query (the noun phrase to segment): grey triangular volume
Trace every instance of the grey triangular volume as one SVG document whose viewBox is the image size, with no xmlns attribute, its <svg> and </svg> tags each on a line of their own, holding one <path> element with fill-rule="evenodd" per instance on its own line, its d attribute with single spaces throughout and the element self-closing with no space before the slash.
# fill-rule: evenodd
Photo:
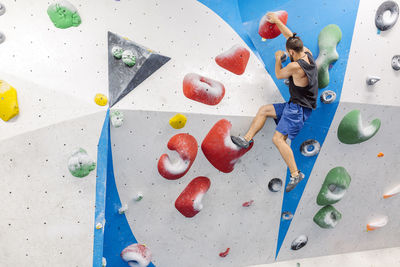
<svg viewBox="0 0 400 267">
<path fill-rule="evenodd" d="M 108 55 L 109 89 L 110 108 L 135 88 L 147 78 L 171 59 L 165 56 L 154 53 L 150 50 L 132 41 L 127 40 L 122 37 L 108 31 Z M 131 50 L 136 58 L 136 65 L 129 67 L 120 59 L 116 59 L 113 55 L 112 50 L 114 46 L 118 46 L 125 50 Z"/>
</svg>

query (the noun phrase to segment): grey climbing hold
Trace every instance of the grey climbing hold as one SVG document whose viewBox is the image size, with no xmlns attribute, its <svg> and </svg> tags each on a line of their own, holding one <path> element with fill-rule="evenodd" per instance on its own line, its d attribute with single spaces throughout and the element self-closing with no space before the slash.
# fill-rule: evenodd
<svg viewBox="0 0 400 267">
<path fill-rule="evenodd" d="M 291 245 L 291 249 L 294 250 L 298 250 L 302 248 L 306 245 L 308 241 L 308 237 L 305 235 L 301 235 L 292 241 Z"/>
<path fill-rule="evenodd" d="M 285 79 L 284 82 L 286 86 L 289 86 L 289 79 Z"/>
<path fill-rule="evenodd" d="M 400 55 L 395 55 L 392 59 L 392 68 L 397 71 L 400 70 Z"/>
<path fill-rule="evenodd" d="M 282 215 L 282 219 L 285 220 L 291 220 L 293 218 L 293 214 L 290 212 L 283 212 Z"/>
<path fill-rule="evenodd" d="M 377 83 L 377 82 L 381 80 L 380 77 L 374 76 L 368 76 L 366 80 L 367 85 L 373 85 Z"/>
<path fill-rule="evenodd" d="M 322 103 L 327 104 L 333 103 L 336 99 L 336 93 L 330 90 L 327 90 L 323 92 L 320 97 Z"/>
<path fill-rule="evenodd" d="M 6 8 L 5 8 L 4 4 L 0 3 L 0 17 L 2 15 L 6 12 Z"/>
<path fill-rule="evenodd" d="M 396 23 L 399 17 L 399 7 L 397 3 L 393 1 L 386 1 L 380 5 L 376 13 L 375 20 L 375 24 L 378 29 L 382 31 L 385 31 L 391 29 Z M 390 12 L 390 16 L 385 16 L 384 14 L 388 11 Z"/>
<path fill-rule="evenodd" d="M 272 192 L 276 192 L 280 191 L 280 190 L 282 186 L 282 180 L 278 178 L 274 178 L 272 179 L 271 179 L 268 185 L 269 190 Z"/>
<path fill-rule="evenodd" d="M 320 150 L 320 144 L 318 141 L 311 139 L 310 139 L 303 142 L 300 147 L 300 150 L 303 156 L 310 157 L 314 156 L 318 154 Z"/>
<path fill-rule="evenodd" d="M 0 44 L 4 42 L 6 38 L 4 34 L 1 32 L 0 33 Z"/>
<path fill-rule="evenodd" d="M 285 62 L 287 59 L 288 58 L 287 53 L 284 53 L 281 57 L 281 62 Z"/>
</svg>

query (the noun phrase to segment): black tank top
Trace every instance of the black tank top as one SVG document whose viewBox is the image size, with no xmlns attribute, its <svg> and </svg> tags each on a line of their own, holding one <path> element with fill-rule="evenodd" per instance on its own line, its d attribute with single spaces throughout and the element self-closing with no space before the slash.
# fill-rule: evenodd
<svg viewBox="0 0 400 267">
<path fill-rule="evenodd" d="M 304 53 L 308 56 L 309 63 L 300 58 L 297 62 L 304 71 L 308 79 L 308 85 L 304 87 L 299 87 L 294 84 L 293 77 L 289 77 L 289 86 L 290 98 L 289 102 L 295 103 L 308 108 L 316 109 L 317 105 L 318 89 L 318 72 L 317 67 L 314 60 L 312 56 L 309 52 Z"/>
</svg>

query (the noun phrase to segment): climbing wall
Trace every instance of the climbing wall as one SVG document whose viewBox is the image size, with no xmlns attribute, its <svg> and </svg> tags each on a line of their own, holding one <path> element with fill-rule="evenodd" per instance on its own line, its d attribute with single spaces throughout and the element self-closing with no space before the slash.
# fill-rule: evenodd
<svg viewBox="0 0 400 267">
<path fill-rule="evenodd" d="M 127 266 L 120 257 L 121 249 L 135 241 L 145 245 L 153 254 L 151 266 L 244 266 L 279 261 L 398 246 L 398 196 L 383 200 L 383 194 L 400 183 L 396 176 L 398 146 L 396 136 L 399 128 L 395 122 L 399 104 L 398 86 L 399 72 L 391 69 L 392 56 L 399 53 L 399 22 L 389 31 L 377 32 L 374 21 L 375 12 L 382 1 L 360 0 L 335 9 L 341 12 L 312 17 L 310 24 L 304 25 L 304 1 L 263 1 L 265 10 L 254 4 L 260 1 L 176 0 L 69 1 L 78 9 L 82 24 L 66 29 L 56 29 L 46 12 L 50 1 L 23 1 L 1 0 L 7 10 L 0 18 L 0 30 L 6 38 L 0 45 L 1 62 L 0 77 L 18 91 L 19 114 L 7 122 L 0 120 L 0 164 L 2 211 L 0 238 L 10 242 L 0 242 L 0 265 L 21 266 L 91 266 L 100 266 L 101 257 L 107 255 L 108 266 Z M 318 33 L 329 23 L 339 24 L 343 35 L 338 47 L 339 61 L 328 68 L 333 81 L 328 88 L 339 95 L 333 109 L 321 104 L 312 121 L 292 144 L 298 158 L 301 142 L 309 134 L 323 144 L 319 155 L 300 163 L 300 168 L 308 168 L 308 182 L 301 184 L 295 194 L 297 203 L 280 188 L 274 193 L 268 186 L 271 179 L 277 178 L 285 183 L 287 176 L 286 166 L 271 141 L 275 125 L 271 119 L 257 136 L 253 147 L 236 162 L 233 172 L 227 173 L 215 169 L 201 148 L 203 141 L 213 126 L 223 118 L 232 123 L 231 134 L 243 134 L 260 105 L 284 101 L 288 96 L 287 87 L 274 77 L 272 52 L 284 48 L 283 36 L 264 42 L 255 30 L 258 20 L 252 15 L 285 8 L 289 13 L 288 25 L 302 36 L 314 55 L 318 55 Z M 117 33 L 122 43 L 134 42 L 148 48 L 148 52 L 170 58 L 113 106 L 110 112 L 123 111 L 124 121 L 119 129 L 108 124 L 107 106 L 99 107 L 93 101 L 97 93 L 108 95 L 113 88 L 107 77 L 112 58 L 108 44 L 108 32 Z M 323 229 L 313 222 L 313 217 L 321 207 L 316 204 L 316 199 L 326 175 L 331 168 L 343 166 L 351 177 L 351 183 L 343 199 L 333 205 L 343 216 L 334 229 Z M 178 133 L 188 133 L 196 139 L 198 147 L 197 156 L 187 173 L 177 180 L 168 180 L 161 175 L 157 167 L 161 155 L 166 153 L 174 160 L 178 159 L 177 153 L 167 149 L 167 142 Z M 338 141 L 337 129 L 344 116 L 355 108 L 360 110 L 364 126 L 377 117 L 381 122 L 381 127 L 374 137 L 362 143 L 351 145 Z M 214 106 L 190 100 L 181 88 L 187 73 L 195 73 L 222 83 L 225 89 L 224 97 Z M 202 210 L 189 219 L 175 207 L 175 201 L 190 182 L 199 175 L 209 178 L 210 185 L 201 202 Z M 215 62 L 216 56 L 236 45 L 249 49 L 249 61 L 243 75 L 235 75 Z M 97 160 L 98 168 L 83 178 L 74 177 L 68 170 L 69 156 L 79 147 L 84 148 L 91 159 Z M 173 129 L 168 122 L 178 112 L 187 116 L 185 128 Z M 387 216 L 387 225 L 374 231 L 366 231 L 367 224 Z M 306 246 L 296 251 L 291 249 L 293 240 L 302 235 L 308 238 Z M 378 76 L 381 80 L 373 86 L 366 86 L 366 76 Z M 326 1 L 312 1 L 325 8 L 333 4 Z M 290 207 L 295 216 L 284 215 L 285 207 Z M 237 150 L 229 140 L 223 140 L 226 147 Z M 317 13 L 321 9 L 310 6 L 310 10 Z M 97 205 L 103 196 L 104 206 Z"/>
</svg>

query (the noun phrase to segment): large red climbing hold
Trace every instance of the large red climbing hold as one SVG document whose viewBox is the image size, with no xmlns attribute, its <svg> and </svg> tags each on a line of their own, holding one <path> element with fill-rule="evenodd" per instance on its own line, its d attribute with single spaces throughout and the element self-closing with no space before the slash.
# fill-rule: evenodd
<svg viewBox="0 0 400 267">
<path fill-rule="evenodd" d="M 197 155 L 198 146 L 197 142 L 195 138 L 189 134 L 183 133 L 174 136 L 170 139 L 167 146 L 169 150 L 173 150 L 177 152 L 179 156 L 177 159 L 171 160 L 167 154 L 163 154 L 160 158 L 158 162 L 158 170 L 161 175 L 165 178 L 171 180 L 179 179 L 185 175 L 189 170 L 195 159 Z"/>
<path fill-rule="evenodd" d="M 221 101 L 225 94 L 225 88 L 223 84 L 219 82 L 203 76 L 194 73 L 190 73 L 185 76 L 183 82 L 183 92 L 186 97 L 193 100 L 209 105 L 217 105 Z"/>
<path fill-rule="evenodd" d="M 268 22 L 268 18 L 266 13 L 261 19 L 259 25 L 259 29 L 258 31 L 260 36 L 265 39 L 273 39 L 280 35 L 281 33 L 277 25 L 272 23 Z M 287 23 L 288 18 L 288 14 L 286 11 L 283 10 L 274 12 L 282 22 L 286 25 Z"/>
<path fill-rule="evenodd" d="M 203 141 L 201 147 L 204 154 L 208 160 L 214 167 L 220 171 L 225 173 L 229 173 L 233 171 L 235 164 L 239 159 L 243 155 L 253 147 L 253 141 L 248 148 L 244 149 L 240 148 L 232 142 L 230 134 L 230 130 L 232 126 L 230 122 L 225 119 L 221 119 L 223 120 L 218 121 L 209 132 Z"/>
<path fill-rule="evenodd" d="M 183 215 L 189 218 L 193 217 L 200 212 L 203 207 L 202 201 L 203 197 L 208 190 L 210 186 L 210 179 L 206 177 L 201 177 L 201 176 L 193 179 L 182 192 L 176 200 L 175 205 L 176 209 Z"/>
<path fill-rule="evenodd" d="M 240 75 L 244 73 L 250 56 L 250 52 L 244 47 L 239 45 L 235 45 L 227 51 L 219 55 L 215 58 L 216 63 L 223 68 L 235 74 Z"/>
<path fill-rule="evenodd" d="M 120 255 L 123 260 L 128 263 L 129 266 L 144 267 L 148 266 L 149 265 L 151 261 L 152 255 L 151 251 L 144 245 L 140 244 L 132 244 L 124 249 L 121 253 Z"/>
</svg>

